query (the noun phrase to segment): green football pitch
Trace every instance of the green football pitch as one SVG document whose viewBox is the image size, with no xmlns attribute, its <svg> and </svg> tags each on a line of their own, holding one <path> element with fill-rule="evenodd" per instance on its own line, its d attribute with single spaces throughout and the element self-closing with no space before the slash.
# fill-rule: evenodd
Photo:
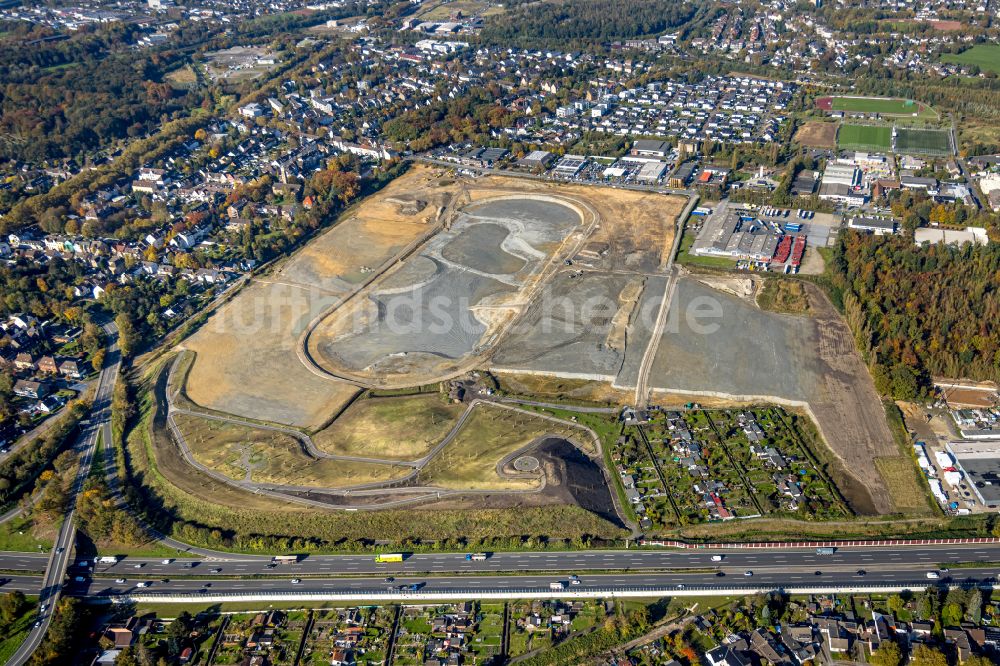
<svg viewBox="0 0 1000 666">
<path fill-rule="evenodd" d="M 840 127 L 837 138 L 838 148 L 845 149 L 889 151 L 891 142 L 891 128 L 886 126 L 854 125 L 846 124 Z"/>
</svg>

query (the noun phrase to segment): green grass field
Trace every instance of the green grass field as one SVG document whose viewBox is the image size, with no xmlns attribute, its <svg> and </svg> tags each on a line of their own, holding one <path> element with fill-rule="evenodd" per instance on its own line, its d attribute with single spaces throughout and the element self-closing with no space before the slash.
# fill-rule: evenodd
<svg viewBox="0 0 1000 666">
<path fill-rule="evenodd" d="M 834 97 L 832 101 L 832 110 L 837 111 L 899 115 L 910 115 L 916 113 L 920 110 L 919 104 L 911 100 L 879 98 Z"/>
<path fill-rule="evenodd" d="M 891 128 L 886 126 L 854 125 L 846 124 L 840 127 L 837 138 L 838 148 L 845 149 L 871 150 L 888 151 L 891 143 Z"/>
<path fill-rule="evenodd" d="M 977 65 L 982 70 L 996 73 L 1000 73 L 1000 45 L 996 44 L 979 44 L 959 54 L 949 54 L 943 55 L 941 59 L 943 62 L 964 65 Z"/>
<path fill-rule="evenodd" d="M 944 130 L 930 130 L 897 128 L 897 133 L 895 147 L 896 152 L 903 153 L 922 153 L 936 155 L 946 155 L 951 153 L 951 145 L 948 132 Z"/>
</svg>

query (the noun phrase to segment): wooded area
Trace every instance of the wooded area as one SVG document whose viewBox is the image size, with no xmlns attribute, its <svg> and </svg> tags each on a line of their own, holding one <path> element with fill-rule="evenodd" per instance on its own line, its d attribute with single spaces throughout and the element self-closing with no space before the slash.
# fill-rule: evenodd
<svg viewBox="0 0 1000 666">
<path fill-rule="evenodd" d="M 935 245 L 925 248 L 916 247 L 908 234 L 887 238 L 845 232 L 839 236 L 832 267 L 835 285 L 842 288 L 845 316 L 855 334 L 857 345 L 870 365 L 877 390 L 900 400 L 925 396 L 932 376 L 1000 381 L 1000 245 L 962 246 Z"/>
<path fill-rule="evenodd" d="M 685 24 L 696 14 L 694 5 L 673 0 L 585 0 L 571 3 L 532 3 L 523 5 L 487 21 L 481 33 L 482 42 L 505 46 L 515 45 L 530 48 L 551 48 L 556 45 L 567 47 L 577 47 L 587 43 L 657 35 L 662 32 Z"/>
</svg>

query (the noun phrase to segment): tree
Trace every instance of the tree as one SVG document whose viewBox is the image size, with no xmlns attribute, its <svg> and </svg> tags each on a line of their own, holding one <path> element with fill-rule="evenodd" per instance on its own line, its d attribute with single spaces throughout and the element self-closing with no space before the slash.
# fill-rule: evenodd
<svg viewBox="0 0 1000 666">
<path fill-rule="evenodd" d="M 887 641 L 882 643 L 878 649 L 870 656 L 869 663 L 873 666 L 900 666 L 902 659 L 902 655 L 899 646 L 895 642 Z"/>
<path fill-rule="evenodd" d="M 978 626 L 980 624 L 982 617 L 983 597 L 982 593 L 978 588 L 974 588 L 969 592 L 966 604 L 966 617 L 969 621 Z"/>
<path fill-rule="evenodd" d="M 956 626 L 960 625 L 964 614 L 962 606 L 956 603 L 947 603 L 942 607 L 941 614 L 941 620 L 943 625 L 947 627 Z"/>
<path fill-rule="evenodd" d="M 948 661 L 944 653 L 927 645 L 918 645 L 913 651 L 910 661 L 911 666 L 948 666 Z"/>
<path fill-rule="evenodd" d="M 19 589 L 0 596 L 0 618 L 6 626 L 8 625 L 20 616 L 24 611 L 27 605 L 25 595 Z"/>
<path fill-rule="evenodd" d="M 121 312 L 116 316 L 115 321 L 119 334 L 119 348 L 123 357 L 130 357 L 137 342 L 137 333 L 131 318 L 127 312 Z"/>
<path fill-rule="evenodd" d="M 978 655 L 973 655 L 961 663 L 964 666 L 993 666 L 994 662 L 986 657 Z"/>
</svg>

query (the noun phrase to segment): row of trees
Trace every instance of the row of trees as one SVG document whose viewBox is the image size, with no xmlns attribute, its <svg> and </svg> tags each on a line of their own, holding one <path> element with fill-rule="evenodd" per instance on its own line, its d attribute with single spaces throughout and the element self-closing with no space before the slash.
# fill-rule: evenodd
<svg viewBox="0 0 1000 666">
<path fill-rule="evenodd" d="M 46 433 L 27 446 L 21 448 L 7 457 L 0 466 L 0 507 L 8 506 L 33 486 L 36 480 L 49 465 L 55 460 L 63 445 L 74 431 L 79 420 L 87 411 L 88 407 L 82 401 L 74 401 L 68 407 L 64 415 L 49 428 Z"/>
</svg>

